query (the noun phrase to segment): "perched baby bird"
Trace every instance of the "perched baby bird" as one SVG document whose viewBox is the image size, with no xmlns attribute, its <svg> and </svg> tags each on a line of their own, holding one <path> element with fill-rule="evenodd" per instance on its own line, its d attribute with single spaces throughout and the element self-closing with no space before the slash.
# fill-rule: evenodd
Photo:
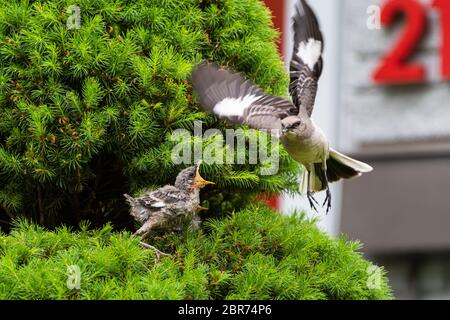
<svg viewBox="0 0 450 320">
<path fill-rule="evenodd" d="M 142 197 L 134 198 L 127 194 L 124 195 L 132 207 L 131 214 L 135 220 L 142 224 L 142 227 L 136 231 L 135 235 L 145 238 L 152 230 L 172 230 L 179 227 L 186 219 L 191 220 L 193 225 L 198 226 L 200 219 L 197 213 L 202 209 L 199 205 L 200 201 L 199 193 L 201 188 L 209 184 L 214 184 L 213 182 L 207 181 L 200 176 L 199 170 L 200 162 L 196 166 L 192 166 L 185 169 L 180 172 L 177 177 L 174 186 L 166 185 L 155 191 L 146 192 Z"/>
</svg>

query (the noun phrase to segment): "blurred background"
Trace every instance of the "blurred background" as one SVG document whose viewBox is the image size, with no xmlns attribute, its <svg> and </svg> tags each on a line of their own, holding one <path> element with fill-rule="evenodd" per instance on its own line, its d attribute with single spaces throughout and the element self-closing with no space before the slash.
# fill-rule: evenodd
<svg viewBox="0 0 450 320">
<path fill-rule="evenodd" d="M 450 0 L 308 0 L 319 18 L 325 42 L 324 72 L 320 81 L 318 97 L 313 117 L 327 134 L 333 147 L 371 164 L 375 171 L 355 180 L 333 185 L 333 210 L 327 216 L 324 211 L 308 214 L 320 218 L 320 228 L 335 236 L 345 233 L 352 240 L 358 239 L 364 244 L 363 251 L 367 257 L 387 270 L 397 299 L 450 299 L 450 80 Z M 288 66 L 292 48 L 291 20 L 296 0 L 264 0 L 272 11 L 276 27 L 281 31 L 280 51 Z M 296 208 L 309 209 L 305 199 L 283 196 L 276 200 L 278 208 L 287 214 Z"/>
</svg>

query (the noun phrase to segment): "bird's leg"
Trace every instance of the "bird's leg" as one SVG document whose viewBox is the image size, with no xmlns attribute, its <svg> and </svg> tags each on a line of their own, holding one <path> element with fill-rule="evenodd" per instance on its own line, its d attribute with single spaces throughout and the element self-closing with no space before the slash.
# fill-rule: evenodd
<svg viewBox="0 0 450 320">
<path fill-rule="evenodd" d="M 323 166 L 323 173 L 324 171 L 323 177 L 324 181 L 323 181 L 326 185 L 326 196 L 322 205 L 323 208 L 327 203 L 326 213 L 327 215 L 331 207 L 331 193 L 328 180 L 327 174 L 327 168 L 326 161 L 324 161 Z"/>
<path fill-rule="evenodd" d="M 327 183 L 326 192 L 326 196 L 324 201 L 322 205 L 322 207 L 324 207 L 326 203 L 327 205 L 326 213 L 328 213 L 331 208 L 331 193 L 328 181 Z"/>
<path fill-rule="evenodd" d="M 133 235 L 143 237 L 150 232 L 153 227 L 154 224 L 153 221 L 149 220 L 143 224 Z"/>
<path fill-rule="evenodd" d="M 146 249 L 150 249 L 155 251 L 156 255 L 157 261 L 160 261 L 161 256 L 166 256 L 171 257 L 171 255 L 163 252 L 158 249 L 155 247 L 146 243 L 141 241 L 140 243 L 142 247 L 144 247 Z"/>
<path fill-rule="evenodd" d="M 318 206 L 318 203 L 316 199 L 314 198 L 313 194 L 314 193 L 309 191 L 307 192 L 307 196 L 311 209 L 312 209 L 316 212 L 318 212 L 318 210 L 316 206 L 316 203 Z"/>
<path fill-rule="evenodd" d="M 156 228 L 160 227 L 164 222 L 163 217 L 160 215 L 153 215 L 132 235 L 139 236 L 142 238 L 144 238 L 148 236 L 150 232 Z"/>
<path fill-rule="evenodd" d="M 314 198 L 313 193 L 314 192 L 310 192 L 310 172 L 308 169 L 307 180 L 307 196 L 311 209 L 312 209 L 317 212 L 318 212 L 317 208 L 315 204 L 319 205 L 316 199 Z"/>
<path fill-rule="evenodd" d="M 132 235 L 134 236 L 142 238 L 141 239 L 146 237 L 148 234 L 156 224 L 156 221 L 153 219 L 149 219 L 145 224 Z M 155 247 L 148 244 L 142 241 L 140 243 L 142 247 L 146 249 L 150 249 L 155 251 L 157 261 L 160 261 L 161 256 L 171 256 L 161 251 Z"/>
</svg>

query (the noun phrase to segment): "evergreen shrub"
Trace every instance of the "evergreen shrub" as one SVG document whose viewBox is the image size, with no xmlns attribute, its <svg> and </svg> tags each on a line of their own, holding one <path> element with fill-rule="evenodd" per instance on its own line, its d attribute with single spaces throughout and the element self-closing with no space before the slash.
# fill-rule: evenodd
<svg viewBox="0 0 450 320">
<path fill-rule="evenodd" d="M 334 240 L 318 230 L 314 222 L 299 216 L 290 217 L 277 214 L 264 206 L 245 209 L 223 219 L 213 219 L 208 221 L 203 231 L 191 231 L 178 235 L 168 235 L 152 244 L 172 256 L 156 260 L 154 251 L 141 249 L 138 238 L 131 237 L 129 232 L 113 232 L 111 226 L 89 231 L 86 225 L 75 233 L 64 226 L 53 232 L 45 231 L 39 226 L 23 222 L 19 223 L 9 236 L 0 235 L 0 299 L 388 299 L 392 298 L 383 269 L 376 272 L 371 271 L 372 264 L 364 259 L 358 251 L 360 243 L 347 241 L 343 238 Z M 67 268 L 74 265 L 80 268 L 80 290 L 70 289 L 66 286 L 69 275 Z M 380 275 L 376 280 L 370 278 Z"/>
</svg>

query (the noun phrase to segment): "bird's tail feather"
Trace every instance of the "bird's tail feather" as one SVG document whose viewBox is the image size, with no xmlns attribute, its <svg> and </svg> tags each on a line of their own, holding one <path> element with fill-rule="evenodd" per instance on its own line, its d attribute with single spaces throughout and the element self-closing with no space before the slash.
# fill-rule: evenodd
<svg viewBox="0 0 450 320">
<path fill-rule="evenodd" d="M 349 167 L 360 173 L 365 173 L 370 172 L 374 169 L 371 166 L 365 163 L 349 157 L 336 151 L 337 150 L 330 149 L 330 155 L 329 162 L 331 159 L 331 162 L 336 162 L 344 166 Z"/>
<path fill-rule="evenodd" d="M 330 148 L 330 156 L 326 163 L 327 165 L 326 172 L 321 163 L 314 164 L 311 168 L 310 175 L 309 192 L 316 192 L 324 190 L 327 186 L 327 182 L 334 182 L 343 179 L 348 179 L 362 175 L 362 173 L 366 173 L 372 171 L 372 167 L 365 163 L 349 157 L 338 152 Z M 308 191 L 307 184 L 307 171 L 305 170 L 302 180 L 301 191 L 303 193 Z"/>
<path fill-rule="evenodd" d="M 134 198 L 127 194 L 124 194 L 124 196 L 130 204 L 134 204 L 135 200 Z"/>
</svg>

